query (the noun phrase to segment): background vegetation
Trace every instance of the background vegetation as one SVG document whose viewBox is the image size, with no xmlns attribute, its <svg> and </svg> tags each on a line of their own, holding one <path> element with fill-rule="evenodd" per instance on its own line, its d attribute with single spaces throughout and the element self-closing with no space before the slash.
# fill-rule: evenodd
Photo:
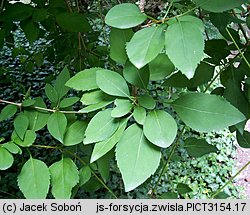
<svg viewBox="0 0 250 215">
<path fill-rule="evenodd" d="M 38 0 L 33 0 L 31 5 L 19 3 L 11 4 L 7 1 L 1 0 L 0 27 L 0 41 L 1 53 L 0 57 L 1 117 L 1 149 L 5 144 L 12 143 L 16 146 L 6 147 L 14 156 L 13 163 L 7 168 L 0 166 L 0 198 L 30 198 L 23 186 L 18 181 L 18 176 L 26 162 L 32 157 L 45 163 L 50 166 L 61 160 L 62 154 L 65 159 L 70 158 L 79 170 L 77 183 L 73 184 L 68 197 L 73 198 L 214 198 L 241 198 L 238 188 L 230 184 L 221 192 L 220 188 L 237 172 L 234 168 L 235 146 L 235 136 L 227 130 L 212 132 L 196 131 L 186 125 L 170 104 L 186 92 L 206 92 L 222 96 L 244 114 L 247 120 L 249 116 L 249 45 L 248 30 L 249 24 L 249 1 L 242 1 L 242 5 L 230 8 L 226 12 L 212 11 L 208 8 L 196 7 L 197 1 L 182 0 L 172 1 L 108 1 L 71 1 L 58 0 L 54 1 Z M 58 106 L 54 105 L 53 87 L 59 89 L 56 93 L 64 91 L 63 85 L 67 82 L 63 80 L 67 69 L 71 77 L 88 68 L 99 67 L 123 73 L 123 57 L 116 56 L 117 52 L 122 52 L 122 47 L 117 40 L 110 37 L 111 27 L 105 23 L 105 16 L 112 7 L 122 3 L 135 3 L 146 13 L 149 19 L 137 26 L 133 26 L 133 31 L 137 32 L 142 28 L 180 14 L 188 14 L 199 18 L 205 25 L 203 36 L 205 40 L 205 54 L 210 57 L 206 59 L 206 63 L 213 66 L 212 70 L 206 69 L 191 82 L 176 69 L 169 69 L 163 78 L 150 81 L 147 88 L 150 96 L 156 101 L 156 109 L 166 110 L 177 121 L 178 135 L 174 144 L 166 149 L 161 149 L 162 156 L 161 161 L 154 175 L 132 191 L 125 193 L 123 180 L 115 158 L 114 148 L 104 157 L 90 164 L 90 158 L 94 146 L 79 144 L 70 146 L 61 144 L 56 135 L 47 128 L 48 113 L 53 113 Z M 30 144 L 24 141 L 18 142 L 13 137 L 13 131 L 18 130 L 14 122 L 19 114 L 31 111 L 34 106 L 44 107 L 52 111 L 40 112 L 46 119 L 36 131 L 36 139 Z M 72 97 L 76 99 L 65 101 L 65 106 L 59 107 L 61 111 L 72 111 L 67 117 L 68 122 L 80 121 L 89 122 L 98 111 L 81 114 L 74 113 L 85 107 L 76 97 L 81 98 L 83 92 L 67 88 L 63 99 Z M 249 133 L 243 130 L 246 121 L 230 127 L 231 132 L 236 131 L 239 144 L 243 147 L 249 148 Z M 188 138 L 195 138 L 209 144 L 210 148 L 202 154 L 197 155 L 197 150 L 188 150 L 185 144 Z M 19 108 L 12 114 L 10 109 L 7 114 L 3 109 L 11 102 Z M 48 194 L 47 198 L 61 197 L 55 190 Z M 130 88 L 133 94 L 144 92 L 134 87 L 132 82 Z M 0 163 L 7 162 L 0 159 Z M 119 49 L 115 50 L 116 45 Z"/>
</svg>

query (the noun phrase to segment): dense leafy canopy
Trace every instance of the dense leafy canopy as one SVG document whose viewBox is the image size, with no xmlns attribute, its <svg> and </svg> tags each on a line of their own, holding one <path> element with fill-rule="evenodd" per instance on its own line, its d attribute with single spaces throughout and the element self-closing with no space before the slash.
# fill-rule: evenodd
<svg viewBox="0 0 250 215">
<path fill-rule="evenodd" d="M 0 122 L 7 123 L 13 122 L 11 133 L 0 139 L 0 170 L 7 170 L 17 163 L 15 159 L 22 159 L 17 177 L 18 185 L 25 198 L 46 198 L 48 194 L 56 198 L 74 198 L 79 189 L 92 193 L 103 186 L 116 198 L 115 194 L 106 185 L 111 174 L 110 167 L 111 159 L 117 160 L 113 172 L 120 174 L 127 192 L 131 191 L 147 181 L 160 167 L 160 178 L 152 181 L 153 188 L 147 191 L 153 197 L 159 197 L 156 189 L 169 167 L 169 162 L 186 158 L 178 155 L 176 148 L 180 147 L 193 159 L 212 153 L 218 153 L 219 149 L 202 138 L 190 137 L 185 139 L 181 136 L 187 131 L 205 133 L 230 127 L 230 131 L 235 131 L 240 147 L 250 148 L 250 134 L 245 127 L 250 111 L 250 62 L 249 37 L 246 33 L 249 27 L 249 0 L 193 0 L 167 1 L 157 15 L 154 9 L 131 3 L 124 3 L 113 6 L 99 1 L 55 1 L 33 0 L 31 4 L 3 2 L 0 9 L 0 49 L 10 50 L 12 58 L 22 65 L 19 69 L 31 73 L 37 69 L 48 70 L 50 74 L 44 81 L 43 89 L 44 95 L 37 96 L 36 90 L 23 83 L 16 101 L 0 100 L 5 106 L 1 107 Z M 176 198 L 196 191 L 183 180 L 174 187 L 166 187 L 167 191 L 161 198 Z M 26 46 L 22 47 L 15 37 L 13 32 L 23 32 L 23 38 L 29 46 L 37 45 L 43 48 L 30 50 Z M 0 74 L 5 75 L 11 72 L 14 65 L 8 70 L 1 66 Z M 57 69 L 44 67 L 47 62 L 57 65 Z M 49 160 L 43 157 L 47 149 L 52 154 Z M 0 84 L 13 83 L 7 80 L 1 80 Z M 57 75 L 51 70 L 63 70 Z"/>
</svg>

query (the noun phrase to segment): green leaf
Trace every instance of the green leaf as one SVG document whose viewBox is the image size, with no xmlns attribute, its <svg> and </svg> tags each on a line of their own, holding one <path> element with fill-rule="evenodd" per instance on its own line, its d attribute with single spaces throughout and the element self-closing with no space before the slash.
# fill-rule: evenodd
<svg viewBox="0 0 250 215">
<path fill-rule="evenodd" d="M 186 124 L 196 131 L 205 132 L 209 132 L 213 130 L 218 130 L 238 123 L 244 120 L 245 116 L 238 110 L 228 102 L 224 99 L 218 96 L 201 93 L 191 93 L 182 96 L 178 99 L 173 102 L 172 105 L 175 110 L 182 120 Z"/>
<path fill-rule="evenodd" d="M 174 192 L 165 192 L 167 193 L 163 193 L 160 197 L 160 199 L 178 199 L 178 194 Z"/>
<path fill-rule="evenodd" d="M 171 23 L 167 30 L 165 34 L 165 45 L 166 53 L 175 66 L 185 75 L 190 79 L 194 76 L 195 70 L 199 63 L 203 57 L 204 43 L 203 34 L 204 28 L 203 24 L 201 20 L 195 17 L 189 16 L 184 16 L 175 21 Z"/>
<path fill-rule="evenodd" d="M 11 167 L 14 161 L 14 159 L 11 153 L 4 148 L 5 147 L 0 147 L 0 170 L 5 170 Z"/>
<path fill-rule="evenodd" d="M 118 63 L 123 64 L 125 64 L 126 61 L 128 57 L 127 58 L 126 49 L 126 43 L 129 42 L 133 35 L 134 34 L 132 30 L 130 29 L 126 29 L 120 30 L 122 29 L 111 28 L 110 39 L 110 55 L 111 59 L 112 59 Z"/>
<path fill-rule="evenodd" d="M 24 100 L 22 103 L 22 106 L 25 107 L 29 107 L 35 104 L 36 101 L 31 99 L 26 99 L 28 100 Z"/>
<path fill-rule="evenodd" d="M 78 97 L 70 97 L 68 98 L 64 98 L 60 103 L 59 107 L 61 108 L 65 108 L 71 106 L 80 100 L 79 99 Z"/>
<path fill-rule="evenodd" d="M 109 138 L 117 129 L 119 125 L 119 122 L 112 117 L 111 118 L 111 113 L 112 109 L 107 109 L 97 113 L 90 121 L 86 129 L 85 134 L 85 138 L 83 142 L 84 144 L 88 144 L 97 142 L 105 140 Z"/>
<path fill-rule="evenodd" d="M 154 109 L 156 105 L 156 103 L 154 99 L 149 95 L 147 94 L 146 94 L 139 96 L 138 99 L 139 104 L 143 107 L 147 109 Z"/>
<path fill-rule="evenodd" d="M 11 139 L 12 139 L 12 141 L 18 145 L 22 146 L 23 147 L 28 147 L 30 146 L 35 142 L 36 138 L 36 133 L 32 130 L 27 130 L 26 132 L 23 140 L 17 135 L 15 131 L 13 131 Z"/>
<path fill-rule="evenodd" d="M 59 99 L 59 100 L 68 93 L 69 89 L 69 87 L 65 86 L 66 82 L 70 79 L 70 74 L 68 69 L 66 68 L 68 67 L 64 67 L 64 68 L 61 72 L 57 77 L 55 81 L 54 87 L 58 95 Z"/>
<path fill-rule="evenodd" d="M 212 39 L 214 40 L 210 40 L 206 41 L 205 46 L 205 53 L 211 57 L 212 62 L 216 64 L 217 65 L 219 65 L 222 59 L 224 59 L 230 54 L 230 50 L 227 49 L 228 47 L 227 41 L 223 39 Z"/>
<path fill-rule="evenodd" d="M 215 27 L 217 27 L 220 32 L 224 30 L 230 22 L 232 18 L 232 15 L 230 13 L 226 12 L 224 13 L 212 13 L 208 16 L 210 16 L 210 20 Z"/>
<path fill-rule="evenodd" d="M 105 101 L 113 101 L 114 98 L 109 95 L 105 93 L 100 90 L 94 90 L 96 91 L 86 92 L 84 93 L 81 99 L 81 102 L 85 105 L 90 105 L 99 103 Z"/>
<path fill-rule="evenodd" d="M 156 170 L 160 162 L 161 154 L 160 149 L 159 149 L 147 141 L 148 140 L 144 137 L 142 129 L 136 124 L 133 124 L 124 132 L 122 137 L 118 143 L 116 149 L 116 158 L 118 165 L 119 169 L 120 169 L 125 187 L 125 191 L 128 192 L 134 189 L 140 185 L 147 180 L 147 178 L 151 176 Z"/>
<path fill-rule="evenodd" d="M 179 183 L 177 186 L 177 191 L 179 194 L 183 194 L 182 195 L 193 191 L 188 185 L 183 183 Z"/>
<path fill-rule="evenodd" d="M 133 114 L 133 116 L 135 120 L 138 124 L 143 125 L 145 121 L 146 117 L 146 112 L 145 108 L 138 106 L 137 105 L 134 109 Z"/>
<path fill-rule="evenodd" d="M 13 116 L 14 116 L 17 111 L 17 106 L 9 104 L 10 105 L 5 106 L 1 111 L 0 116 L 0 122 L 9 118 Z"/>
<path fill-rule="evenodd" d="M 22 154 L 22 152 L 21 148 L 11 141 L 9 142 L 4 144 L 1 146 L 7 149 L 7 150 L 13 154 Z"/>
<path fill-rule="evenodd" d="M 186 87 L 190 88 L 194 88 L 201 85 L 206 83 L 210 81 L 213 77 L 214 73 L 214 67 L 204 62 L 201 62 L 198 66 L 193 77 L 190 80 L 184 75 L 180 72 L 174 74 L 169 77 L 163 84 L 165 86 L 175 87 L 179 87 L 183 88 Z"/>
<path fill-rule="evenodd" d="M 140 69 L 138 69 L 132 64 L 128 61 L 127 61 L 124 67 L 123 74 L 123 75 L 127 82 L 131 83 L 131 84 L 143 89 L 147 89 L 147 88 L 149 81 L 149 75 L 150 77 L 149 71 L 147 66 L 146 68 L 146 66 Z"/>
<path fill-rule="evenodd" d="M 238 144 L 243 148 L 250 148 L 250 133 L 248 131 L 244 131 L 242 135 L 238 130 L 236 133 L 236 135 Z"/>
<path fill-rule="evenodd" d="M 107 106 L 113 102 L 113 100 L 111 101 L 103 101 L 99 103 L 91 105 L 88 106 L 78 111 L 81 113 L 87 113 L 95 111 L 103 108 Z"/>
<path fill-rule="evenodd" d="M 43 8 L 35 8 L 33 13 L 32 16 L 32 20 L 35 22 L 41 22 L 46 19 L 47 19 L 49 15 L 47 9 Z"/>
<path fill-rule="evenodd" d="M 66 83 L 66 87 L 67 86 L 74 89 L 79 90 L 86 91 L 94 89 L 97 89 L 98 87 L 96 83 L 96 71 L 100 70 L 102 68 L 92 68 L 90 69 L 86 69 L 78 73 L 67 81 Z"/>
<path fill-rule="evenodd" d="M 43 112 L 39 110 L 27 110 L 29 111 L 25 111 L 25 115 L 29 118 L 29 129 L 36 131 L 37 131 L 43 128 L 47 123 L 47 122 L 49 115 L 47 112 Z M 41 98 L 36 98 L 36 101 L 35 106 L 40 106 L 38 107 L 46 108 L 46 106 L 44 102 Z"/>
<path fill-rule="evenodd" d="M 170 60 L 166 54 L 159 54 L 155 59 L 150 62 L 149 62 L 150 80 L 156 81 L 164 79 L 165 77 L 169 75 L 173 72 L 174 72 L 175 68 L 173 64 Z"/>
<path fill-rule="evenodd" d="M 125 29 L 137 26 L 144 22 L 147 18 L 147 16 L 141 12 L 139 8 L 134 4 L 128 3 L 123 3 L 125 4 L 121 4 L 117 5 L 110 9 L 105 18 L 105 22 L 106 24 L 116 28 L 123 29 Z"/>
<path fill-rule="evenodd" d="M 214 196 L 214 199 L 226 199 L 230 197 L 227 193 L 223 192 L 222 192 L 218 193 L 218 194 Z"/>
<path fill-rule="evenodd" d="M 124 99 L 116 99 L 114 103 L 115 103 L 116 107 L 112 110 L 111 115 L 112 117 L 117 118 L 122 117 L 129 113 L 131 110 L 133 105 L 132 104 L 130 100 Z"/>
<path fill-rule="evenodd" d="M 165 148 L 170 146 L 173 142 L 177 134 L 177 125 L 173 117 L 166 112 L 162 110 L 157 110 L 149 113 L 146 118 L 145 122 L 143 126 L 143 130 L 144 134 L 148 140 L 157 146 Z"/>
<path fill-rule="evenodd" d="M 229 10 L 234 8 L 237 7 L 241 6 L 242 4 L 248 2 L 245 0 L 233 0 L 227 1 L 229 0 L 219 0 L 221 1 L 215 0 L 195 0 L 193 1 L 197 4 L 196 5 L 204 9 L 205 10 L 212 12 L 221 12 Z"/>
<path fill-rule="evenodd" d="M 32 44 L 38 39 L 40 31 L 39 26 L 38 24 L 33 22 L 32 19 L 27 19 L 29 20 L 25 20 L 20 23 L 20 25 L 24 32 L 26 37 L 28 40 L 30 44 Z"/>
<path fill-rule="evenodd" d="M 29 120 L 27 116 L 23 113 L 20 113 L 14 120 L 14 125 L 15 131 L 20 138 L 23 139 L 24 139 L 24 136 L 28 128 L 29 124 Z"/>
<path fill-rule="evenodd" d="M 89 166 L 86 166 L 82 167 L 79 171 L 79 186 L 82 186 L 90 180 L 91 176 L 91 170 Z"/>
<path fill-rule="evenodd" d="M 83 121 L 76 121 L 68 128 L 67 129 L 64 138 L 63 144 L 66 146 L 70 146 L 78 144 L 82 142 L 84 138 L 84 133 L 86 129 L 87 125 L 87 123 Z"/>
<path fill-rule="evenodd" d="M 96 143 L 93 150 L 90 161 L 92 163 L 94 162 L 110 151 L 116 144 L 120 139 L 127 125 L 128 119 L 124 119 L 120 121 L 119 127 L 117 130 L 109 139 Z"/>
<path fill-rule="evenodd" d="M 163 86 L 171 87 L 182 88 L 189 87 L 190 83 L 189 79 L 183 74 L 180 72 L 178 72 L 171 75 L 171 76 L 166 79 L 166 81 L 164 81 Z"/>
<path fill-rule="evenodd" d="M 31 6 L 27 4 L 19 3 L 20 2 L 13 4 L 7 4 L 6 8 L 5 9 L 1 15 L 0 21 L 6 21 L 4 22 L 11 21 L 20 21 L 25 19 L 31 16 L 33 12 L 34 8 Z"/>
<path fill-rule="evenodd" d="M 63 113 L 59 112 L 54 112 L 56 113 L 51 114 L 49 118 L 48 119 L 47 126 L 48 130 L 53 137 L 62 143 L 63 143 L 63 140 L 67 125 L 67 119 L 65 115 Z"/>
<path fill-rule="evenodd" d="M 226 70 L 224 70 L 220 77 L 221 81 L 222 84 L 226 87 L 223 93 L 223 96 L 233 105 L 246 116 L 250 115 L 249 114 L 249 101 L 247 101 L 246 94 L 245 95 L 243 91 L 242 93 L 242 83 L 244 75 L 243 75 L 241 70 L 237 69 L 233 66 L 229 66 Z"/>
<path fill-rule="evenodd" d="M 49 84 L 46 84 L 45 87 L 45 91 L 46 95 L 51 102 L 55 104 L 57 104 L 59 100 L 59 96 L 57 92 L 53 86 Z"/>
<path fill-rule="evenodd" d="M 184 147 L 187 151 L 188 155 L 196 158 L 201 157 L 206 154 L 213 153 L 211 152 L 216 152 L 218 151 L 217 147 L 209 144 L 207 142 L 205 139 L 199 139 L 192 137 L 185 139 L 185 142 Z"/>
<path fill-rule="evenodd" d="M 163 31 L 165 27 L 156 27 L 152 26 L 154 27 L 150 27 L 142 29 L 135 33 L 129 43 L 127 43 L 127 48 L 126 46 L 128 56 L 130 61 L 139 69 L 143 67 L 148 63 L 154 59 L 162 50 L 164 46 L 164 36 Z"/>
<path fill-rule="evenodd" d="M 44 57 L 43 53 L 39 52 L 37 53 L 35 53 L 33 57 L 36 65 L 39 67 L 41 67 L 43 65 L 44 61 Z"/>
<path fill-rule="evenodd" d="M 130 97 L 130 95 L 128 87 L 126 82 L 122 76 L 115 72 L 109 70 L 103 69 L 102 70 L 98 70 L 96 73 L 96 82 L 100 89 L 106 93 L 110 95 L 124 97 Z"/>
<path fill-rule="evenodd" d="M 56 16 L 56 21 L 61 28 L 66 31 L 71 32 L 87 32 L 91 30 L 91 28 L 87 20 L 82 14 L 78 13 L 70 13 L 64 12 L 66 13 L 60 13 L 60 14 Z"/>
<path fill-rule="evenodd" d="M 110 153 L 106 154 L 99 159 L 97 161 L 98 171 L 100 174 L 105 183 L 108 181 L 110 174 L 110 161 L 113 157 L 114 153 Z"/>
<path fill-rule="evenodd" d="M 189 87 L 192 88 L 199 86 L 208 82 L 213 78 L 214 72 L 215 67 L 207 63 L 203 62 L 201 62 L 198 66 L 196 70 L 193 78 L 189 80 Z"/>
<path fill-rule="evenodd" d="M 55 198 L 58 199 L 69 199 L 71 196 L 71 191 L 74 186 L 79 182 L 79 172 L 78 172 L 76 164 L 69 158 L 61 158 L 63 159 L 51 165 L 49 169 L 50 170 L 51 178 L 52 193 Z"/>
<path fill-rule="evenodd" d="M 45 199 L 47 195 L 49 190 L 50 180 L 50 175 L 49 170 L 47 166 L 43 161 L 31 158 L 23 165 L 21 172 L 18 176 L 18 185 L 23 194 L 24 194 L 25 198 L 30 199 Z"/>
</svg>

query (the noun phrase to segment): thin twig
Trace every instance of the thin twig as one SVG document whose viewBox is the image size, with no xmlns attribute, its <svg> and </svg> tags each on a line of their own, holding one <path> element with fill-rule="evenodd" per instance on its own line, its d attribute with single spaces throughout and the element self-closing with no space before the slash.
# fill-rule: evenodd
<svg viewBox="0 0 250 215">
<path fill-rule="evenodd" d="M 238 54 L 233 57 L 230 61 L 231 62 L 226 63 L 228 64 L 226 65 L 222 68 L 221 69 L 214 77 L 211 81 L 207 86 L 203 92 L 204 92 L 204 93 L 208 91 L 208 90 L 215 81 L 221 74 L 223 72 L 231 65 L 233 64 L 235 60 L 240 54 L 239 52 Z"/>
<path fill-rule="evenodd" d="M 180 132 L 178 137 L 173 145 L 173 146 L 167 160 L 163 166 L 161 170 L 160 174 L 157 181 L 154 186 L 151 192 L 151 196 L 152 198 L 156 191 L 156 189 L 157 187 L 160 182 L 163 175 L 175 151 L 182 136 L 185 130 L 186 126 L 183 126 L 182 130 Z"/>
<path fill-rule="evenodd" d="M 220 188 L 211 196 L 211 200 L 212 199 L 221 192 L 223 191 L 226 186 L 230 183 L 243 171 L 248 167 L 249 164 L 250 166 L 250 161 L 247 161 L 249 162 L 245 164 L 233 177 L 229 180 Z"/>
<path fill-rule="evenodd" d="M 94 171 L 91 167 L 92 166 L 89 166 L 91 170 L 92 173 L 97 180 L 102 184 L 104 188 L 108 190 L 115 199 L 119 199 L 118 198 L 113 192 L 104 182 Z M 83 165 L 87 165 L 87 163 L 81 159 L 81 158 L 70 151 L 66 150 L 63 151 L 65 152 L 72 155 L 73 156 L 79 160 Z"/>
<path fill-rule="evenodd" d="M 83 113 L 76 111 L 66 111 L 54 109 L 50 109 L 36 106 L 32 106 L 28 107 L 36 110 L 39 110 L 49 112 L 60 112 L 66 114 L 83 114 Z M 2 103 L 14 105 L 20 107 L 22 107 L 22 103 L 17 103 L 4 100 L 1 100 L 0 98 L 0 103 Z"/>
<path fill-rule="evenodd" d="M 245 57 L 242 51 L 239 47 L 234 38 L 228 29 L 227 27 L 226 30 L 228 34 L 232 40 L 237 49 L 245 62 L 250 69 L 250 64 L 246 58 Z"/>
<path fill-rule="evenodd" d="M 108 41 L 105 29 L 105 20 L 104 22 L 102 7 L 101 2 L 102 1 L 98 0 L 98 6 L 99 14 L 101 21 L 102 26 L 103 38 L 106 44 L 108 44 Z"/>
<path fill-rule="evenodd" d="M 51 146 L 37 145 L 32 145 L 32 147 L 40 148 L 51 149 L 57 149 L 61 151 L 65 151 L 64 152 L 69 154 L 76 158 L 78 160 L 84 165 L 89 165 L 78 156 L 72 152 L 63 148 L 55 146 Z M 94 171 L 90 166 L 91 171 L 94 176 L 103 186 L 103 187 L 109 191 L 113 197 L 117 199 L 117 197 L 113 192 L 103 181 Z"/>
<path fill-rule="evenodd" d="M 172 0 L 169 5 L 165 14 L 162 20 L 164 20 L 165 20 L 168 15 L 173 4 L 174 0 Z M 165 21 L 163 21 L 163 22 L 164 22 Z"/>
<path fill-rule="evenodd" d="M 242 24 L 240 22 L 238 25 L 241 30 L 244 37 L 246 41 L 247 44 L 249 40 L 249 39 L 246 33 Z M 235 11 L 233 9 L 232 12 L 235 18 L 236 17 L 237 19 L 237 15 Z"/>
</svg>

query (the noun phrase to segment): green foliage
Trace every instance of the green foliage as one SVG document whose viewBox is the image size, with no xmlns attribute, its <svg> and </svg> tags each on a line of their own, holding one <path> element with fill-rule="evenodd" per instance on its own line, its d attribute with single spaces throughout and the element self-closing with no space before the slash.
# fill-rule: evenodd
<svg viewBox="0 0 250 215">
<path fill-rule="evenodd" d="M 133 116 L 135 120 L 138 124 L 143 125 L 145 121 L 146 117 L 146 112 L 145 108 L 138 106 L 137 105 L 134 109 L 133 114 Z"/>
<path fill-rule="evenodd" d="M 168 29 L 165 35 L 165 41 L 166 53 L 175 66 L 189 79 L 193 77 L 198 64 L 203 57 L 204 45 L 204 41 L 203 36 L 204 28 L 203 24 L 201 20 L 195 17 L 191 16 L 184 16 L 174 21 L 170 21 Z"/>
<path fill-rule="evenodd" d="M 91 120 L 88 125 L 85 132 L 84 144 L 88 144 L 97 142 L 105 140 L 111 136 L 117 129 L 119 125 L 119 121 L 118 121 L 111 116 L 112 109 L 107 109 L 97 113 Z"/>
<path fill-rule="evenodd" d="M 63 143 L 63 140 L 67 125 L 67 119 L 65 115 L 63 113 L 59 112 L 54 112 L 56 113 L 51 114 L 49 118 L 48 119 L 47 126 L 48 130 L 53 137 L 62 143 Z"/>
<path fill-rule="evenodd" d="M 61 28 L 69 32 L 86 32 L 90 31 L 91 28 L 88 22 L 84 16 L 78 13 L 60 13 L 60 14 L 56 16 L 56 21 Z"/>
<path fill-rule="evenodd" d="M 111 116 L 115 118 L 119 118 L 124 116 L 128 114 L 131 111 L 132 107 L 131 101 L 126 99 L 116 99 L 114 102 L 114 104 L 117 106 L 112 110 L 111 115 Z"/>
<path fill-rule="evenodd" d="M 133 85 L 143 89 L 147 89 L 147 87 L 149 82 L 149 78 L 150 74 L 148 68 L 146 67 L 144 67 L 140 69 L 138 69 L 132 64 L 128 61 L 127 62 L 124 66 L 123 75 L 127 82 L 128 82 Z"/>
<path fill-rule="evenodd" d="M 249 134 L 244 128 L 249 112 L 249 48 L 247 44 L 248 39 L 241 25 L 245 25 L 245 20 L 237 14 L 247 14 L 242 4 L 248 5 L 249 1 L 208 1 L 204 0 L 184 1 L 174 1 L 158 14 L 151 14 L 146 6 L 144 14 L 135 4 L 129 3 L 120 4 L 111 8 L 101 1 L 75 2 L 59 0 L 53 1 L 34 0 L 35 5 L 13 4 L 5 3 L 0 14 L 0 47 L 9 52 L 10 58 L 19 59 L 15 63 L 22 66 L 2 66 L 0 73 L 4 75 L 11 73 L 12 67 L 25 72 L 20 75 L 22 85 L 15 86 L 18 94 L 8 98 L 15 101 L 0 100 L 1 103 L 6 103 L 0 114 L 0 121 L 6 125 L 15 125 L 6 127 L 5 136 L 7 141 L 0 145 L 0 169 L 7 171 L 15 165 L 20 169 L 18 177 L 18 186 L 25 198 L 72 198 L 83 193 L 90 196 L 100 188 L 106 188 L 110 193 L 102 197 L 113 198 L 124 189 L 119 177 L 121 176 L 127 194 L 120 197 L 135 197 L 130 195 L 138 195 L 135 190 L 145 193 L 143 197 L 157 197 L 161 198 L 210 197 L 212 192 L 220 191 L 218 197 L 228 197 L 218 188 L 226 182 L 219 177 L 230 178 L 226 169 L 218 173 L 214 162 L 229 163 L 228 156 L 230 147 L 225 145 L 216 146 L 206 139 L 206 133 L 229 127 L 231 131 L 236 131 L 237 141 L 241 147 L 249 148 Z M 26 76 L 32 76 L 35 70 L 41 71 L 43 85 L 26 84 Z M 22 43 L 29 43 L 29 49 L 13 36 L 13 32 L 23 32 Z M 0 84 L 14 86 L 16 75 L 10 79 L 1 80 Z M 53 73 L 44 80 L 44 72 L 50 74 L 52 70 L 62 70 L 57 76 Z M 204 175 L 216 172 L 221 176 L 212 178 Z M 210 36 L 208 22 L 217 35 Z M 240 13 L 223 12 L 236 8 L 240 9 Z M 30 158 L 27 162 L 27 154 L 23 147 L 27 147 Z M 52 62 L 57 68 L 46 65 L 48 61 Z M 225 194 L 236 195 L 225 189 Z M 241 54 L 229 56 L 236 51 Z M 193 183 L 188 179 L 194 176 Z M 107 184 L 114 186 L 112 191 Z M 39 90 L 45 88 L 45 94 Z M 33 159 L 37 155 L 41 160 Z M 151 182 L 149 189 L 146 182 Z M 208 159 L 213 165 L 208 165 Z M 202 175 L 197 169 L 201 168 Z"/>
<path fill-rule="evenodd" d="M 150 176 L 155 172 L 159 164 L 161 155 L 160 150 L 152 145 L 144 136 L 143 131 L 138 125 L 134 124 L 127 128 L 120 140 L 117 146 L 116 151 L 116 159 L 124 181 L 125 189 L 127 192 L 132 190 L 142 183 Z M 150 163 L 146 162 L 150 159 Z"/>
<path fill-rule="evenodd" d="M 233 0 L 229 1 L 225 0 L 222 0 L 219 2 L 215 0 L 209 0 L 211 1 L 203 0 L 194 0 L 195 3 L 202 8 L 209 11 L 214 12 L 221 12 L 232 9 L 236 7 L 238 7 L 242 4 L 247 2 L 247 0 Z"/>
<path fill-rule="evenodd" d="M 177 186 L 177 190 L 179 194 L 185 194 L 191 192 L 192 192 L 192 190 L 188 185 L 181 183 L 180 182 Z"/>
<path fill-rule="evenodd" d="M 164 46 L 164 38 L 163 31 L 165 27 L 159 26 L 161 27 L 153 27 L 145 28 L 136 32 L 126 47 L 128 57 L 131 62 L 139 69 L 143 67 L 155 58 L 162 50 Z"/>
<path fill-rule="evenodd" d="M 180 97 L 179 99 L 175 100 L 172 104 L 177 113 L 184 122 L 189 126 L 194 129 L 198 131 L 204 132 L 208 132 L 214 130 L 219 130 L 238 123 L 244 120 L 245 116 L 233 106 L 228 102 L 226 100 L 214 95 L 210 95 L 201 93 L 191 93 Z"/>
<path fill-rule="evenodd" d="M 12 166 L 12 165 L 14 161 L 14 159 L 12 155 L 8 150 L 3 147 L 0 147 L 0 170 L 5 170 Z"/>
<path fill-rule="evenodd" d="M 7 119 L 13 116 L 13 114 L 14 116 L 17 110 L 17 107 L 13 105 L 8 105 L 4 107 L 1 112 L 0 117 L 0 121 L 6 120 Z"/>
<path fill-rule="evenodd" d="M 92 153 L 90 162 L 92 163 L 94 162 L 107 153 L 115 146 L 122 136 L 127 125 L 128 119 L 123 119 L 125 120 L 121 120 L 118 128 L 114 134 L 109 138 L 106 140 L 99 142 L 98 141 L 95 145 Z"/>
<path fill-rule="evenodd" d="M 101 68 L 92 68 L 80 72 L 75 76 L 68 80 L 66 84 L 67 86 L 77 90 L 81 90 L 84 91 L 88 90 L 97 89 L 98 87 L 96 83 L 96 71 L 100 69 Z"/>
<path fill-rule="evenodd" d="M 62 158 L 61 160 L 53 164 L 49 167 L 50 175 L 51 173 L 51 179 L 52 193 L 55 198 L 64 199 L 69 199 L 71 196 L 71 191 L 74 186 L 79 182 L 79 173 L 75 164 L 71 159 L 67 158 Z"/>
<path fill-rule="evenodd" d="M 11 137 L 11 138 L 13 142 L 20 146 L 25 147 L 29 147 L 35 142 L 36 138 L 36 133 L 32 130 L 27 130 L 25 134 L 23 139 L 22 140 L 14 130 Z"/>
<path fill-rule="evenodd" d="M 206 154 L 213 153 L 211 152 L 216 152 L 219 150 L 215 147 L 217 146 L 213 146 L 207 143 L 206 140 L 202 139 L 197 139 L 193 137 L 192 137 L 185 139 L 185 144 L 184 146 L 187 151 L 188 155 L 194 157 L 200 157 Z"/>
<path fill-rule="evenodd" d="M 25 114 L 22 113 L 20 114 L 15 118 L 14 122 L 14 126 L 16 134 L 21 138 L 19 139 L 24 139 L 24 136 L 28 128 L 29 124 L 29 120 Z"/>
<path fill-rule="evenodd" d="M 41 161 L 36 159 L 30 158 L 23 166 L 21 171 L 18 177 L 18 185 L 20 189 L 23 193 L 26 198 L 31 199 L 41 199 L 46 198 L 49 189 L 50 181 L 50 175 L 49 170 L 47 166 L 44 162 Z"/>
<path fill-rule="evenodd" d="M 172 73 L 175 69 L 173 64 L 168 57 L 168 56 L 162 53 L 160 54 L 147 65 L 149 65 L 150 75 L 150 80 L 156 81 L 164 79 L 166 77 Z"/>
<path fill-rule="evenodd" d="M 126 47 L 126 43 L 129 42 L 134 33 L 133 32 L 131 29 L 121 29 L 111 28 L 110 37 L 110 55 L 111 59 L 112 59 L 118 63 L 123 64 L 125 63 L 128 57 L 127 56 L 125 48 Z"/>
<path fill-rule="evenodd" d="M 143 125 L 143 131 L 147 139 L 151 142 L 157 146 L 165 148 L 169 147 L 173 142 L 176 136 L 177 132 L 177 126 L 175 120 L 172 118 L 173 117 L 164 111 L 158 110 L 157 111 L 153 111 L 148 114 Z"/>
<path fill-rule="evenodd" d="M 129 28 L 134 27 L 144 22 L 146 19 L 147 18 L 145 14 L 141 13 L 140 9 L 135 5 L 134 4 L 126 3 L 125 4 L 117 5 L 112 8 L 107 14 L 105 18 L 105 22 L 109 25 L 116 28 L 125 29 Z"/>
<path fill-rule="evenodd" d="M 104 69 L 102 70 L 98 70 L 96 73 L 96 80 L 97 84 L 102 91 L 110 95 L 122 97 L 131 97 L 129 96 L 130 94 L 129 89 L 124 78 L 117 73 L 114 72 L 109 70 L 104 70 Z"/>
<path fill-rule="evenodd" d="M 152 110 L 153 109 L 155 108 L 156 104 L 155 100 L 149 95 L 147 94 L 143 94 L 145 95 L 142 95 L 138 97 L 138 101 L 139 105 L 140 105 L 145 108 L 148 109 Z"/>
<path fill-rule="evenodd" d="M 83 121 L 76 121 L 68 127 L 65 133 L 63 143 L 65 146 L 69 146 L 76 145 L 82 142 L 83 142 L 84 136 L 85 131 L 87 126 L 87 123 Z"/>
</svg>

